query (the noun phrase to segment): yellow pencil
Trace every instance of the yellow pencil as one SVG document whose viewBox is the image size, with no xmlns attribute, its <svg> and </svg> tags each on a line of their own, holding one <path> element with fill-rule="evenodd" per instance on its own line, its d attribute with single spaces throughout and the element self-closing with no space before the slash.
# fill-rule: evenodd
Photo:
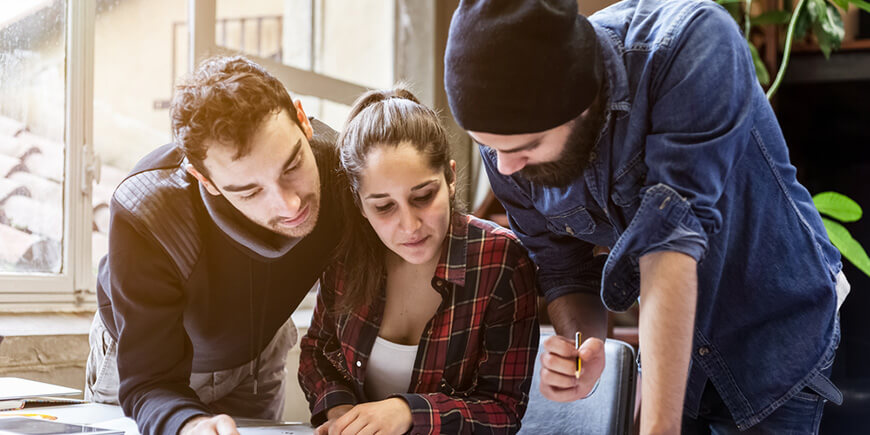
<svg viewBox="0 0 870 435">
<path fill-rule="evenodd" d="M 575 378 L 579 379 L 582 366 L 580 365 L 582 364 L 578 351 L 577 364 L 577 370 L 575 373 Z M 581 342 L 581 334 L 579 331 L 575 333 L 575 349 L 579 350 Z"/>
<path fill-rule="evenodd" d="M 14 416 L 31 417 L 35 417 L 44 419 L 49 420 L 57 420 L 57 417 L 55 416 L 45 414 L 29 413 L 14 413 L 12 414 L 4 414 L 1 416 Z"/>
</svg>

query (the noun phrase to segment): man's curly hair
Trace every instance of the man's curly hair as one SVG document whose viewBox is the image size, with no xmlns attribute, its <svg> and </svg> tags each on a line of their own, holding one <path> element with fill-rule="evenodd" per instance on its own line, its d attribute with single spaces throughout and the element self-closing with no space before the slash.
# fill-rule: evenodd
<svg viewBox="0 0 870 435">
<path fill-rule="evenodd" d="M 244 156 L 250 151 L 250 140 L 268 114 L 278 113 L 282 108 L 287 111 L 293 121 L 299 124 L 296 109 L 286 87 L 261 66 L 242 56 L 216 56 L 203 61 L 194 72 L 176 87 L 170 110 L 174 140 L 184 151 L 189 161 L 203 174 L 208 174 L 203 164 L 207 153 L 206 141 L 210 139 L 236 149 L 235 160 Z"/>
</svg>

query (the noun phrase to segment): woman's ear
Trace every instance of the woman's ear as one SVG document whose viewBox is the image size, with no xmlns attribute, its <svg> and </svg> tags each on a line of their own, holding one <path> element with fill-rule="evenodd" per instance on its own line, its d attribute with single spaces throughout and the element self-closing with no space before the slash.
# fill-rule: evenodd
<svg viewBox="0 0 870 435">
<path fill-rule="evenodd" d="M 457 179 L 456 172 L 456 161 L 451 159 L 450 162 L 450 166 L 451 178 L 448 182 L 449 193 L 451 198 L 455 195 L 456 177 Z"/>
<path fill-rule="evenodd" d="M 355 208 L 356 208 L 365 219 L 369 219 L 368 218 L 364 209 L 361 201 L 359 198 L 358 194 L 354 192 L 350 193 L 353 195 L 354 199 L 353 203 Z"/>
</svg>

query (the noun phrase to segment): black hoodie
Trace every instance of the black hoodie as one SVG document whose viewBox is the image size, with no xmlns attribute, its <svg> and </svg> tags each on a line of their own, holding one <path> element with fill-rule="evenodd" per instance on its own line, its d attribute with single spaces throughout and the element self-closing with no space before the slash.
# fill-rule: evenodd
<svg viewBox="0 0 870 435">
<path fill-rule="evenodd" d="M 108 331 L 118 343 L 119 399 L 126 415 L 135 419 L 142 434 L 176 434 L 185 421 L 195 416 L 212 413 L 189 386 L 190 372 L 208 372 L 234 368 L 256 359 L 312 287 L 329 260 L 340 233 L 335 176 L 337 169 L 335 146 L 336 132 L 321 122 L 312 119 L 315 135 L 310 141 L 321 176 L 321 201 L 318 223 L 311 234 L 301 239 L 288 239 L 256 225 L 242 215 L 223 198 L 201 192 L 199 183 L 185 171 L 186 160 L 178 147 L 172 144 L 162 146 L 142 159 L 114 193 L 110 207 L 109 254 L 100 262 L 97 288 L 100 314 Z"/>
</svg>

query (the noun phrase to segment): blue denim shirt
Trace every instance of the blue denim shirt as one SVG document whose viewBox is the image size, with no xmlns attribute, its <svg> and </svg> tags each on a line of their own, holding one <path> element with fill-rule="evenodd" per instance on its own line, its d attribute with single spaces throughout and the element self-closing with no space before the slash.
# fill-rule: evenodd
<svg viewBox="0 0 870 435">
<path fill-rule="evenodd" d="M 710 0 L 625 0 L 591 16 L 603 52 L 608 92 L 604 125 L 587 171 L 566 188 L 551 188 L 497 173 L 496 153 L 481 146 L 481 154 L 494 191 L 507 210 L 511 225 L 539 267 L 539 286 L 549 301 L 571 292 L 599 292 L 609 310 L 626 310 L 639 296 L 639 257 L 656 251 L 677 251 L 698 260 L 698 296 L 692 359 L 684 409 L 693 418 L 706 380 L 717 388 L 741 429 L 754 425 L 816 379 L 821 369 L 831 362 L 839 335 L 836 313 L 835 279 L 841 268 L 840 255 L 830 243 L 808 191 L 797 182 L 777 120 L 756 79 L 750 53 L 736 23 L 725 10 Z M 592 244 L 612 247 L 604 265 L 591 255 Z"/>
</svg>

